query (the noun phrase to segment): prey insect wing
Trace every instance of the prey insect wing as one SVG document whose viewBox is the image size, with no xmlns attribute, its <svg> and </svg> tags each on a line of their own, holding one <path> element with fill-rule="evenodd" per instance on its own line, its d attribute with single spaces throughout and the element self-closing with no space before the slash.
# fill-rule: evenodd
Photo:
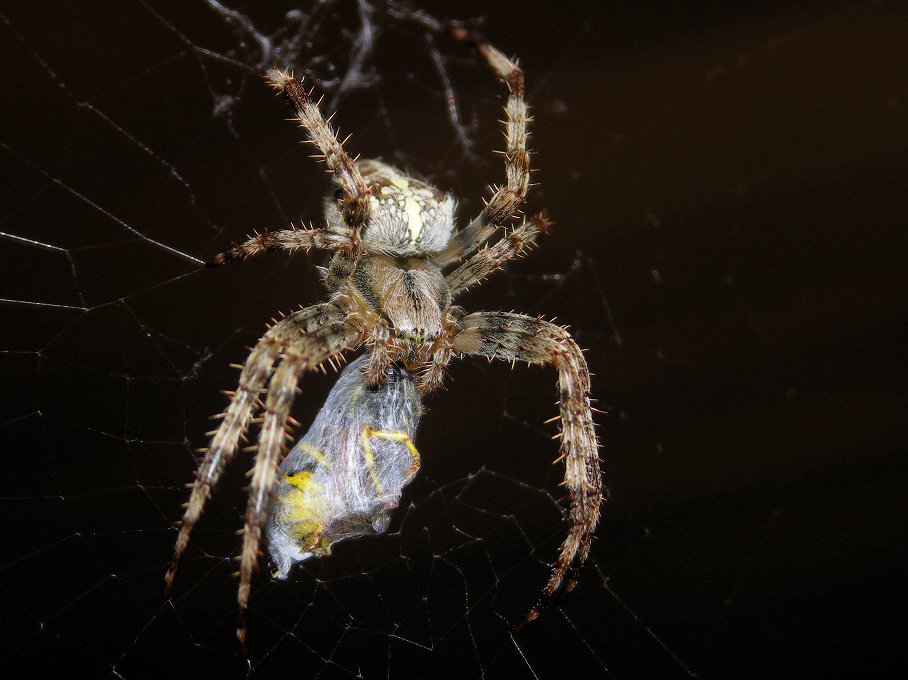
<svg viewBox="0 0 908 680">
<path fill-rule="evenodd" d="M 294 564 L 307 559 L 327 555 L 335 543 L 356 537 L 384 532 L 389 525 L 391 512 L 397 507 L 404 487 L 418 471 L 419 459 L 413 441 L 422 410 L 422 402 L 413 378 L 406 370 L 393 366 L 388 369 L 386 382 L 374 388 L 367 387 L 363 376 L 364 354 L 344 369 L 311 426 L 283 461 L 273 495 L 271 514 L 267 530 L 269 552 L 278 578 L 285 578 Z"/>
</svg>

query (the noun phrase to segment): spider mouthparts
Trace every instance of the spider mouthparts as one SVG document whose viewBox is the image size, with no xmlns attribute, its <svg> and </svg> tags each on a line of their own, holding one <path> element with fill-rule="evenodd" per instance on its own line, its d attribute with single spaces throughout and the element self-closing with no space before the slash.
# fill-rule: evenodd
<svg viewBox="0 0 908 680">
<path fill-rule="evenodd" d="M 227 262 L 227 258 L 225 254 L 221 253 L 211 258 L 205 262 L 206 267 L 212 267 L 216 266 L 221 265 Z"/>
</svg>

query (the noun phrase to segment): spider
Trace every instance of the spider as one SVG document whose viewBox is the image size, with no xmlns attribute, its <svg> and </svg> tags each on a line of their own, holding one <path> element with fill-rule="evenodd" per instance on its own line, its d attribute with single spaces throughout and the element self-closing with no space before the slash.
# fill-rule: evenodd
<svg viewBox="0 0 908 680">
<path fill-rule="evenodd" d="M 602 503 L 600 464 L 589 393 L 590 375 L 581 350 L 563 326 L 522 314 L 490 311 L 469 314 L 453 303 L 457 296 L 503 267 L 506 262 L 523 256 L 550 225 L 544 212 L 513 227 L 530 185 L 530 157 L 526 146 L 528 117 L 523 73 L 517 64 L 485 41 L 461 28 L 452 28 L 455 39 L 474 45 L 508 91 L 505 107 L 505 184 L 495 187 L 480 214 L 459 231 L 454 226 L 454 197 L 376 160 L 353 160 L 311 96 L 290 72 L 273 69 L 264 77 L 273 89 L 286 96 L 338 189 L 326 202 L 327 226 L 320 228 L 292 228 L 259 234 L 208 261 L 213 266 L 267 252 L 324 249 L 334 254 L 323 276 L 331 297 L 326 302 L 295 311 L 268 328 L 243 364 L 238 385 L 213 436 L 195 477 L 165 581 L 165 592 L 169 594 L 177 566 L 207 501 L 228 463 L 233 459 L 256 410 L 264 410 L 245 514 L 239 573 L 237 636 L 245 653 L 247 611 L 251 588 L 285 440 L 289 414 L 301 375 L 333 362 L 342 352 L 366 348 L 362 372 L 367 385 L 380 385 L 391 365 L 398 364 L 417 376 L 418 391 L 425 395 L 439 388 L 451 358 L 468 355 L 545 365 L 557 369 L 560 412 L 560 457 L 565 465 L 569 527 L 540 598 L 516 629 L 533 621 L 558 593 L 572 590 L 590 550 Z"/>
</svg>

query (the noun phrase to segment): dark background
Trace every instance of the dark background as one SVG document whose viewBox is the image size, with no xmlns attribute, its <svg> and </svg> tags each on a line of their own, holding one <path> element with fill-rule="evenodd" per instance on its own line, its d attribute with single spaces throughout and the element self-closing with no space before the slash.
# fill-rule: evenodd
<svg viewBox="0 0 908 680">
<path fill-rule="evenodd" d="M 300 218 L 318 221 L 325 177 L 300 146 L 286 109 L 256 78 L 262 56 L 242 32 L 199 0 L 71 3 L 0 1 L 0 190 L 2 418 L 1 423 L 0 675 L 4 677 L 345 677 L 884 678 L 906 672 L 905 630 L 906 355 L 908 168 L 908 6 L 899 2 L 608 2 L 559 8 L 553 3 L 429 3 L 436 18 L 482 18 L 481 31 L 525 66 L 534 113 L 535 181 L 528 210 L 547 207 L 557 226 L 538 251 L 464 298 L 469 309 L 516 309 L 569 322 L 594 372 L 609 501 L 588 568 L 575 593 L 518 636 L 508 631 L 535 600 L 564 531 L 557 508 L 561 467 L 552 465 L 553 374 L 467 360 L 452 366 L 448 390 L 432 398 L 417 441 L 425 462 L 385 537 L 349 542 L 281 584 L 261 575 L 253 587 L 250 663 L 236 649 L 234 567 L 246 460 L 234 465 L 199 526 L 169 602 L 160 589 L 197 448 L 236 378 L 232 369 L 272 315 L 322 298 L 312 255 L 262 257 L 243 265 L 207 271 L 196 264 L 254 228 L 278 228 Z M 354 152 L 399 163 L 461 196 L 460 219 L 476 214 L 485 184 L 500 181 L 499 87 L 470 50 L 386 15 L 379 5 L 322 4 L 294 62 L 322 85 Z M 234 3 L 264 34 L 278 32 L 292 3 Z M 308 378 L 295 415 L 311 419 L 330 386 L 330 376 Z M 362 8 L 371 10 L 373 49 L 357 62 Z M 434 57 L 444 66 L 462 123 L 452 124 Z"/>
</svg>

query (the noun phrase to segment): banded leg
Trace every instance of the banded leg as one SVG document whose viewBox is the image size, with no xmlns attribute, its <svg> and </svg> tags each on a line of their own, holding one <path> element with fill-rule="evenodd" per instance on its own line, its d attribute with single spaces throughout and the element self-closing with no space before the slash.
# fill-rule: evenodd
<svg viewBox="0 0 908 680">
<path fill-rule="evenodd" d="M 373 387 L 383 384 L 386 377 L 386 370 L 393 362 L 392 358 L 395 345 L 395 339 L 389 324 L 383 319 L 378 319 L 374 324 L 367 345 L 369 356 L 363 370 L 366 386 Z"/>
<path fill-rule="evenodd" d="M 354 243 L 358 243 L 359 233 L 369 218 L 370 210 L 370 190 L 354 161 L 343 149 L 343 143 L 338 138 L 329 121 L 324 118 L 319 109 L 317 103 L 313 101 L 301 82 L 296 79 L 287 71 L 274 69 L 266 74 L 266 80 L 276 91 L 284 93 L 296 111 L 300 125 L 306 129 L 312 142 L 319 150 L 334 180 L 343 192 L 344 196 L 340 199 L 341 211 L 347 226 L 352 230 Z"/>
<path fill-rule="evenodd" d="M 243 366 L 237 390 L 233 393 L 220 425 L 214 432 L 210 445 L 198 470 L 182 520 L 171 563 L 165 577 L 165 595 L 169 595 L 179 562 L 188 545 L 192 530 L 202 514 L 204 507 L 226 466 L 235 456 L 240 439 L 245 433 L 253 413 L 259 404 L 259 395 L 271 373 L 272 367 L 280 350 L 302 333 L 310 332 L 328 323 L 343 320 L 343 313 L 329 302 L 304 309 L 292 314 L 269 329 L 256 345 Z"/>
<path fill-rule="evenodd" d="M 546 233 L 551 223 L 543 211 L 533 217 L 529 222 L 525 221 L 493 245 L 481 249 L 449 274 L 446 279 L 452 299 L 472 286 L 479 283 L 493 273 L 502 268 L 507 261 L 519 258 L 535 245 L 536 237 L 541 233 Z"/>
<path fill-rule="evenodd" d="M 602 499 L 600 464 L 589 395 L 590 375 L 582 352 L 564 328 L 542 320 L 513 313 L 481 312 L 466 316 L 462 321 L 463 330 L 454 340 L 454 350 L 463 353 L 552 366 L 558 370 L 558 379 L 561 429 L 560 460 L 565 460 L 565 482 L 570 498 L 569 516 L 570 526 L 540 600 L 518 626 L 517 630 L 532 622 L 562 588 L 567 593 L 574 587 L 577 573 L 588 556 L 593 535 L 599 518 Z"/>
<path fill-rule="evenodd" d="M 308 251 L 314 248 L 335 251 L 340 250 L 349 251 L 353 249 L 355 242 L 351 234 L 328 228 L 311 229 L 307 228 L 296 228 L 291 225 L 290 229 L 267 232 L 256 235 L 207 261 L 206 266 L 215 266 L 239 260 L 243 260 L 261 253 L 282 251 L 291 252 L 301 249 Z"/>
<path fill-rule="evenodd" d="M 356 341 L 359 334 L 341 319 L 307 334 L 301 334 L 285 346 L 281 360 L 271 379 L 268 387 L 263 420 L 245 515 L 242 552 L 240 558 L 240 583 L 238 593 L 239 614 L 237 636 L 245 655 L 246 652 L 246 613 L 250 596 L 252 575 L 257 566 L 263 530 L 268 519 L 272 488 L 277 475 L 279 454 L 287 437 L 286 428 L 301 372 L 314 369 Z"/>
<path fill-rule="evenodd" d="M 509 93 L 505 106 L 505 129 L 506 147 L 503 154 L 505 161 L 506 181 L 503 186 L 492 186 L 492 196 L 481 213 L 462 230 L 453 236 L 448 245 L 432 259 L 440 266 L 453 263 L 469 255 L 491 238 L 494 233 L 513 219 L 518 213 L 524 201 L 530 185 L 530 156 L 527 146 L 529 116 L 525 98 L 524 74 L 518 66 L 498 50 L 473 34 L 461 28 L 453 28 L 452 33 L 456 39 L 475 44 L 494 72 L 507 85 Z"/>
</svg>

